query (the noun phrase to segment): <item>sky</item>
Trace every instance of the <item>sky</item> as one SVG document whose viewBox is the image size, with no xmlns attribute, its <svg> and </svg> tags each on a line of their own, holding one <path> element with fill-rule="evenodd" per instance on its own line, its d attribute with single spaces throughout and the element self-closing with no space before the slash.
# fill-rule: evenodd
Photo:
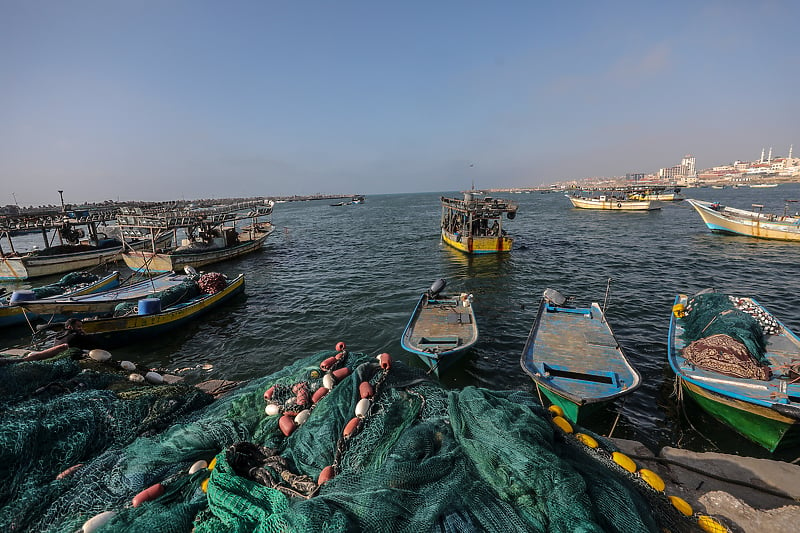
<svg viewBox="0 0 800 533">
<path fill-rule="evenodd" d="M 791 143 L 800 155 L 800 43 L 797 39 L 800 1 L 569 1 L 191 0 L 0 0 L 0 205 L 58 204 L 61 189 L 66 203 L 351 193 L 372 194 L 461 190 L 470 188 L 526 187 L 588 177 L 646 173 L 678 164 L 685 154 L 694 154 L 699 169 L 741 160 L 759 159 L 762 148 L 787 156 Z"/>
</svg>

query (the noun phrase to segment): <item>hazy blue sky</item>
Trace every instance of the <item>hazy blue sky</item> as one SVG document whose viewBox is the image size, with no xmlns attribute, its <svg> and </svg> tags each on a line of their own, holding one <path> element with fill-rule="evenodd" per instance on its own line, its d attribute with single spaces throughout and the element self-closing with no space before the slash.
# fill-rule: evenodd
<svg viewBox="0 0 800 533">
<path fill-rule="evenodd" d="M 0 0 L 0 205 L 13 203 L 12 192 L 21 205 L 59 202 L 57 189 L 63 189 L 66 202 L 330 193 L 378 193 L 457 190 L 470 187 L 528 186 L 574 178 L 648 172 L 679 163 L 685 153 L 696 155 L 698 168 L 758 157 L 763 146 L 785 156 L 791 143 L 800 155 L 800 1 L 583 1 L 402 1 Z"/>
</svg>

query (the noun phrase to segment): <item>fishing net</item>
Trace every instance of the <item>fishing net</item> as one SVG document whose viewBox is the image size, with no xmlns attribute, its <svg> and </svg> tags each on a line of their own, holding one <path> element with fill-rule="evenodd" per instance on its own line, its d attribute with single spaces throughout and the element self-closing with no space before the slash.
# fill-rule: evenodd
<svg viewBox="0 0 800 533">
<path fill-rule="evenodd" d="M 198 296 L 202 293 L 201 289 L 197 282 L 191 279 L 187 279 L 181 283 L 172 287 L 154 293 L 148 298 L 157 298 L 161 301 L 160 308 L 164 309 L 189 300 Z M 123 316 L 137 313 L 138 302 L 122 302 L 115 307 L 114 312 L 114 316 Z"/>
<path fill-rule="evenodd" d="M 98 276 L 87 272 L 74 272 L 66 275 L 57 282 L 52 284 L 32 289 L 37 299 L 45 298 L 62 294 L 68 290 L 72 289 L 79 285 L 91 283 L 96 281 L 100 278 Z"/>
<path fill-rule="evenodd" d="M 764 328 L 754 316 L 748 312 L 740 310 L 735 304 L 738 300 L 722 293 L 710 292 L 696 295 L 688 300 L 686 307 L 686 314 L 683 320 L 684 333 L 683 338 L 687 345 L 697 340 L 715 335 L 726 335 L 738 341 L 744 345 L 751 356 L 761 365 L 768 365 L 769 361 L 765 357 L 765 349 Z"/>
<path fill-rule="evenodd" d="M 163 532 L 393 531 L 402 532 L 537 531 L 590 532 L 689 531 L 693 523 L 672 509 L 663 493 L 649 488 L 596 451 L 590 450 L 557 428 L 532 395 L 522 391 L 500 392 L 471 387 L 456 391 L 443 389 L 418 370 L 396 363 L 385 369 L 373 357 L 343 351 L 322 353 L 301 360 L 270 376 L 252 381 L 215 401 L 197 388 L 176 385 L 148 386 L 130 384 L 113 363 L 85 363 L 66 354 L 54 361 L 0 366 L 2 393 L 0 431 L 0 531 L 77 531 L 86 520 L 107 510 L 115 513 L 100 531 Z M 159 496 L 134 507 L 133 497 L 152 486 Z M 188 474 L 196 460 L 215 461 Z"/>
</svg>

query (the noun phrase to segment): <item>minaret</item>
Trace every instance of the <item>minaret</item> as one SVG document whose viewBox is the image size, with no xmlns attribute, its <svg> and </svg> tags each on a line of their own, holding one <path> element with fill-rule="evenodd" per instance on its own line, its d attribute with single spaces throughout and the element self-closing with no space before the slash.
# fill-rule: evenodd
<svg viewBox="0 0 800 533">
<path fill-rule="evenodd" d="M 759 162 L 759 163 L 763 163 L 764 162 L 765 150 L 762 146 L 762 148 L 761 156 Z"/>
<path fill-rule="evenodd" d="M 788 158 L 791 159 L 792 159 L 793 144 L 790 144 L 790 146 Z"/>
<path fill-rule="evenodd" d="M 772 157 L 772 147 L 770 147 L 767 162 L 771 163 Z"/>
</svg>

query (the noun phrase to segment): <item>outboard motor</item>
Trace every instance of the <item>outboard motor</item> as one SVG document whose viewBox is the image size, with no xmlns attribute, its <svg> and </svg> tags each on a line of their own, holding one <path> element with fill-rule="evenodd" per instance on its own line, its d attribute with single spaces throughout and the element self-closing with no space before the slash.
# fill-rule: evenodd
<svg viewBox="0 0 800 533">
<path fill-rule="evenodd" d="M 446 286 L 446 280 L 441 278 L 434 282 L 428 291 L 429 298 L 436 298 L 439 294 Z"/>
<path fill-rule="evenodd" d="M 565 296 L 558 291 L 554 289 L 547 288 L 543 294 L 544 299 L 548 302 L 556 306 L 562 306 L 568 300 Z"/>
</svg>

